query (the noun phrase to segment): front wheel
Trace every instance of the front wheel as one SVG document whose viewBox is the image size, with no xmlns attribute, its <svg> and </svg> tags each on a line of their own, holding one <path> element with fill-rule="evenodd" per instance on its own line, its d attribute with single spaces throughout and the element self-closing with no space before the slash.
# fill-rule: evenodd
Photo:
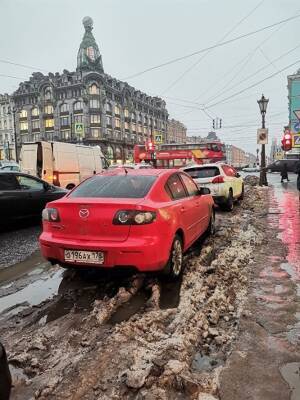
<svg viewBox="0 0 300 400">
<path fill-rule="evenodd" d="M 171 280 L 174 280 L 178 279 L 182 272 L 183 268 L 183 246 L 181 238 L 177 235 L 175 235 L 175 237 L 173 241 L 169 259 L 167 264 L 164 270 L 164 274 L 168 276 Z"/>
<path fill-rule="evenodd" d="M 212 236 L 214 235 L 216 230 L 215 225 L 215 213 L 213 209 L 211 215 L 211 216 L 208 228 L 207 227 L 206 233 L 207 235 Z"/>
</svg>

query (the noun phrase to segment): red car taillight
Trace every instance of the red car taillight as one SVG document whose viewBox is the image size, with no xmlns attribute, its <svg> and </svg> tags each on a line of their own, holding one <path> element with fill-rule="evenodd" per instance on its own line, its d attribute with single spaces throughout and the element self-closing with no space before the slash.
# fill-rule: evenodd
<svg viewBox="0 0 300 400">
<path fill-rule="evenodd" d="M 58 210 L 54 208 L 47 208 L 42 211 L 42 219 L 43 221 L 54 222 L 59 222 L 60 220 L 60 218 Z"/>
<path fill-rule="evenodd" d="M 213 184 L 222 183 L 224 183 L 224 177 L 222 176 L 219 176 L 215 177 L 212 181 Z"/>
<path fill-rule="evenodd" d="M 140 225 L 149 224 L 155 221 L 156 217 L 156 213 L 151 211 L 145 211 L 125 210 L 119 210 L 115 215 L 113 220 L 113 224 L 118 225 Z"/>
</svg>

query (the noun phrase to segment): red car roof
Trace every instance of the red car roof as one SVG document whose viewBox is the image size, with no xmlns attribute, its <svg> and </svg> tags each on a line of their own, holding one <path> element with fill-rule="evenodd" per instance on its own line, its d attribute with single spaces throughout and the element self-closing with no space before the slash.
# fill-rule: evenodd
<svg viewBox="0 0 300 400">
<path fill-rule="evenodd" d="M 152 169 L 148 168 L 142 169 L 135 169 L 127 168 L 129 169 L 123 168 L 116 168 L 116 169 L 105 171 L 99 174 L 112 175 L 122 175 L 126 174 L 125 169 L 127 172 L 127 174 L 132 175 L 153 176 L 164 175 L 162 174 L 168 175 L 175 172 L 179 172 L 178 171 L 177 169 Z"/>
</svg>

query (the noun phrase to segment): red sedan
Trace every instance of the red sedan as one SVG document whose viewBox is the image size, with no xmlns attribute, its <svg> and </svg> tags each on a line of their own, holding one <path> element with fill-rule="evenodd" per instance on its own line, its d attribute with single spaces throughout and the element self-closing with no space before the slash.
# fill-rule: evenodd
<svg viewBox="0 0 300 400">
<path fill-rule="evenodd" d="M 43 232 L 40 237 L 40 243 L 43 256 L 47 259 L 66 267 L 133 267 L 139 271 L 155 271 L 164 270 L 173 278 L 178 277 L 182 271 L 183 253 L 205 232 L 213 233 L 215 224 L 214 203 L 208 189 L 203 188 L 199 190 L 190 176 L 177 170 L 144 169 L 136 170 L 116 169 L 87 179 L 61 199 L 48 204 L 43 213 Z"/>
</svg>

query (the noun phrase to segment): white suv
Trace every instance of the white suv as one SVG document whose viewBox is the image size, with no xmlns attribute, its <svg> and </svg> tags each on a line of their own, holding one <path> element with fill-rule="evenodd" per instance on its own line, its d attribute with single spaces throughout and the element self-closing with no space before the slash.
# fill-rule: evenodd
<svg viewBox="0 0 300 400">
<path fill-rule="evenodd" d="M 232 166 L 222 163 L 197 165 L 181 168 L 192 177 L 199 187 L 204 187 L 209 188 L 216 204 L 217 204 L 223 209 L 229 211 L 233 210 L 234 200 L 243 199 L 244 195 L 244 184 L 243 179 L 237 171 Z"/>
</svg>

